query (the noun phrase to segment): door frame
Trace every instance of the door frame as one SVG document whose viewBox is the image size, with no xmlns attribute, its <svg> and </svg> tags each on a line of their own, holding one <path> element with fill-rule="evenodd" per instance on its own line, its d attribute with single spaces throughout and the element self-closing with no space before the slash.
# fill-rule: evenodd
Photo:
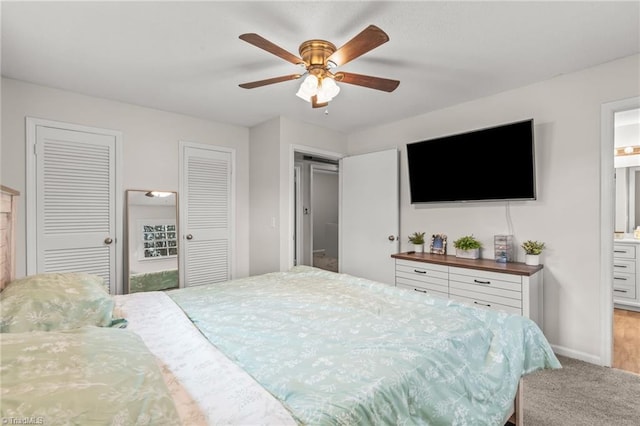
<svg viewBox="0 0 640 426">
<path fill-rule="evenodd" d="M 614 114 L 619 111 L 623 111 L 640 107 L 640 97 L 633 97 L 601 104 L 601 158 L 600 171 L 601 175 L 600 194 L 600 251 L 601 255 L 600 264 L 601 275 L 600 280 L 600 296 L 601 304 L 600 311 L 602 315 L 601 328 L 601 364 L 608 367 L 612 366 L 613 340 L 613 263 L 614 221 L 615 217 L 614 208 L 615 184 L 614 175 L 615 171 L 614 164 Z"/>
<path fill-rule="evenodd" d="M 289 157 L 288 176 L 289 180 L 288 189 L 288 202 L 286 218 L 287 220 L 286 233 L 281 233 L 281 248 L 280 267 L 282 271 L 287 270 L 294 266 L 295 247 L 294 240 L 296 238 L 295 229 L 295 222 L 294 218 L 296 213 L 295 196 L 295 154 L 300 153 L 335 160 L 339 160 L 347 154 L 339 153 L 302 145 L 292 144 L 289 147 Z M 286 257 L 282 257 L 283 253 L 282 247 L 286 248 Z M 341 208 L 341 203 L 339 202 L 339 211 Z"/>
<path fill-rule="evenodd" d="M 293 239 L 294 241 L 294 257 L 293 266 L 300 265 L 303 253 L 302 249 L 302 245 L 299 240 L 302 233 L 302 225 L 303 217 L 302 212 L 303 204 L 301 198 L 302 194 L 301 187 L 301 166 L 295 166 L 294 169 L 294 235 Z"/>
<path fill-rule="evenodd" d="M 111 136 L 115 137 L 115 150 L 114 154 L 115 162 L 114 192 L 115 212 L 115 273 L 110 290 L 112 294 L 122 294 L 123 290 L 123 209 L 122 170 L 122 144 L 123 136 L 121 131 L 113 130 L 32 117 L 26 117 L 25 121 L 26 143 L 25 151 L 26 167 L 26 213 L 25 217 L 26 223 L 26 275 L 36 274 L 37 268 L 37 216 L 36 207 L 37 203 L 36 196 L 36 153 L 35 148 L 37 140 L 37 126 L 50 127 L 58 129 Z"/>
</svg>

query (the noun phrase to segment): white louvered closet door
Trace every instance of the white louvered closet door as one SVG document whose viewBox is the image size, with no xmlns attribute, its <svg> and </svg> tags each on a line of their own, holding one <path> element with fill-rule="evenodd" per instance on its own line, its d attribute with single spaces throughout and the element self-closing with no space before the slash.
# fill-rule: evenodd
<svg viewBox="0 0 640 426">
<path fill-rule="evenodd" d="M 183 286 L 194 286 L 211 283 L 226 281 L 232 278 L 231 257 L 232 233 L 234 220 L 232 176 L 233 152 L 229 150 L 183 144 L 182 149 L 181 195 L 183 202 L 181 221 L 182 246 L 181 269 Z"/>
<path fill-rule="evenodd" d="M 116 138 L 112 135 L 98 134 L 36 125 L 35 169 L 36 187 L 35 205 L 36 215 L 36 273 L 80 271 L 96 274 L 104 278 L 112 293 L 116 292 L 117 271 L 116 252 L 116 162 Z"/>
</svg>

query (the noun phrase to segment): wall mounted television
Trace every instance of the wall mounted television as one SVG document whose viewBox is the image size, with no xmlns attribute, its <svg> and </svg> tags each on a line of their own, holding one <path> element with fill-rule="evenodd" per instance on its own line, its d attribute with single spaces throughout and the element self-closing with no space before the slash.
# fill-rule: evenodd
<svg viewBox="0 0 640 426">
<path fill-rule="evenodd" d="M 407 144 L 407 154 L 411 204 L 428 203 L 497 201 L 508 200 L 536 200 L 535 152 L 534 147 L 533 118 L 487 128 Z"/>
</svg>

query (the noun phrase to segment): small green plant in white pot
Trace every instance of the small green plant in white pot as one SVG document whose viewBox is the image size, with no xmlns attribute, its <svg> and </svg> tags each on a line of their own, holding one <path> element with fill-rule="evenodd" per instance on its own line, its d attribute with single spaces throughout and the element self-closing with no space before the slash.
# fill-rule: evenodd
<svg viewBox="0 0 640 426">
<path fill-rule="evenodd" d="M 478 259 L 480 256 L 480 249 L 482 246 L 481 242 L 472 235 L 468 235 L 459 238 L 453 242 L 453 245 L 456 250 L 456 257 L 472 259 Z"/>
<path fill-rule="evenodd" d="M 414 233 L 408 236 L 409 242 L 413 244 L 414 246 L 414 250 L 416 253 L 420 253 L 424 252 L 425 236 L 425 232 L 414 232 Z"/>
<path fill-rule="evenodd" d="M 525 252 L 525 264 L 533 266 L 539 265 L 539 256 L 546 247 L 544 242 L 537 241 L 533 240 L 525 240 L 521 245 Z"/>
</svg>

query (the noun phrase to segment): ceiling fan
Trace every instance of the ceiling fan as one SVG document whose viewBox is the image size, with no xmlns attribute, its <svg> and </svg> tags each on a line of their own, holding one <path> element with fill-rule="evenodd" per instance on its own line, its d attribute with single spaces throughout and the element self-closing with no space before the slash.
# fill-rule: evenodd
<svg viewBox="0 0 640 426">
<path fill-rule="evenodd" d="M 345 72 L 331 72 L 337 67 L 341 66 L 381 45 L 389 40 L 388 35 L 375 25 L 370 25 L 338 49 L 329 41 L 314 39 L 303 42 L 299 47 L 300 57 L 294 55 L 257 34 L 253 33 L 241 34 L 239 38 L 296 65 L 303 66 L 307 71 L 302 74 L 294 74 L 240 84 L 242 88 L 249 89 L 297 79 L 307 75 L 296 95 L 311 103 L 313 108 L 325 107 L 341 89 L 334 82 L 352 84 L 383 91 L 391 92 L 397 88 L 400 82 L 396 80 Z"/>
</svg>

